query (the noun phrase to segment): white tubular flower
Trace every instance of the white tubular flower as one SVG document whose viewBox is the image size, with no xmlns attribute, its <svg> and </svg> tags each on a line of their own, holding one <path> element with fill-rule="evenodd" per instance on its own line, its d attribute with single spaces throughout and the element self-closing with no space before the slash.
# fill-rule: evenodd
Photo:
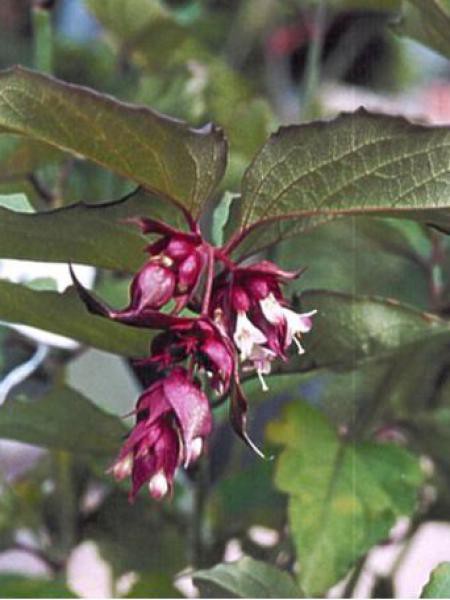
<svg viewBox="0 0 450 600">
<path fill-rule="evenodd" d="M 237 314 L 236 327 L 233 338 L 236 345 L 239 349 L 241 353 L 241 360 L 243 361 L 250 358 L 252 352 L 255 346 L 259 346 L 267 341 L 267 339 L 263 332 L 256 327 L 248 318 L 245 312 L 239 311 Z"/>
<path fill-rule="evenodd" d="M 266 298 L 260 301 L 260 305 L 263 313 L 268 322 L 274 325 L 279 325 L 286 324 L 285 346 L 289 346 L 294 341 L 297 346 L 299 354 L 303 354 L 305 351 L 300 342 L 301 335 L 310 331 L 312 327 L 312 322 L 311 317 L 317 313 L 317 309 L 306 313 L 298 313 L 281 305 L 276 299 L 273 294 L 269 294 Z"/>
<path fill-rule="evenodd" d="M 276 355 L 274 352 L 267 348 L 257 345 L 259 346 L 254 346 L 252 351 L 248 359 L 253 363 L 251 368 L 254 368 L 256 371 L 262 387 L 263 391 L 268 391 L 268 387 L 264 379 L 263 375 L 269 374 L 271 370 L 271 362 L 275 359 Z"/>
</svg>

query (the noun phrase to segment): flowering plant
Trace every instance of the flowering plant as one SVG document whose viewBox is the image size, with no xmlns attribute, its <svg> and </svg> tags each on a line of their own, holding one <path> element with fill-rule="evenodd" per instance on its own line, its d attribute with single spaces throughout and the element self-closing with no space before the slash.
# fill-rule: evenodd
<svg viewBox="0 0 450 600">
<path fill-rule="evenodd" d="M 450 11 L 443 0 L 274 2 L 258 0 L 75 0 L 1 1 L 0 63 L 13 53 L 28 66 L 0 70 L 0 447 L 4 471 L 0 488 L 0 548 L 15 554 L 0 559 L 0 590 L 6 596 L 157 597 L 184 595 L 249 597 L 356 596 L 365 585 L 372 597 L 390 595 L 404 569 L 426 580 L 431 566 L 402 550 L 387 576 L 374 567 L 376 557 L 415 544 L 431 522 L 449 520 L 450 260 L 450 141 L 445 58 L 421 54 L 402 37 L 406 33 L 449 57 Z M 423 595 L 442 593 L 449 566 L 437 567 Z M 31 561 L 42 577 L 4 574 L 2 564 L 23 568 Z M 78 28 L 85 17 L 90 24 L 76 42 L 63 28 Z M 86 561 L 96 572 L 89 582 L 104 587 L 86 591 Z M 422 76 L 403 66 L 428 64 Z M 87 9 L 79 16 L 66 16 L 75 7 Z M 3 23 L 15 30 L 12 45 Z M 379 91 L 396 82 L 388 96 Z M 418 586 L 404 596 L 419 596 Z"/>
</svg>

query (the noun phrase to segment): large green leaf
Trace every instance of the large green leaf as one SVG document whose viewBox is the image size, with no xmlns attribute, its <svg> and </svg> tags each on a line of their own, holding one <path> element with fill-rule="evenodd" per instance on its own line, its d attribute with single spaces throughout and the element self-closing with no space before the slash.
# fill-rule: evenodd
<svg viewBox="0 0 450 600">
<path fill-rule="evenodd" d="M 403 3 L 403 13 L 400 22 L 394 25 L 394 28 L 397 33 L 413 38 L 426 45 L 429 46 L 446 57 L 450 57 L 450 41 L 448 33 L 450 25 L 450 0 L 405 0 Z"/>
<path fill-rule="evenodd" d="M 268 432 L 270 441 L 286 447 L 277 460 L 275 479 L 278 488 L 289 495 L 289 517 L 291 530 L 298 553 L 300 568 L 299 582 L 307 595 L 321 595 L 344 575 L 354 562 L 375 544 L 385 538 L 399 516 L 411 514 L 415 506 L 417 493 L 423 477 L 417 460 L 404 449 L 395 445 L 371 443 L 352 444 L 341 440 L 322 414 L 305 403 L 297 401 L 285 407 L 282 419 L 269 425 Z"/>
<path fill-rule="evenodd" d="M 59 386 L 38 400 L 31 400 L 15 397 L 7 401 L 0 409 L 0 437 L 83 455 L 111 457 L 116 454 L 126 430 L 120 419 L 103 411 L 78 392 L 66 386 Z"/>
<path fill-rule="evenodd" d="M 427 341 L 433 336 L 450 336 L 450 327 L 448 322 L 428 313 L 423 312 L 393 300 L 367 296 L 354 296 L 337 292 L 321 291 L 306 291 L 302 296 L 302 309 L 310 310 L 317 309 L 318 313 L 314 318 L 314 325 L 311 331 L 305 335 L 304 344 L 308 352 L 300 361 L 306 360 L 309 353 L 315 367 L 353 365 L 360 361 L 372 358 L 384 358 L 396 353 L 403 347 Z"/>
<path fill-rule="evenodd" d="M 80 203 L 59 209 L 31 214 L 24 214 L 0 208 L 0 257 L 55 262 L 69 262 L 93 265 L 106 268 L 134 272 L 145 262 L 144 250 L 146 242 L 136 227 L 122 222 L 127 218 L 141 215 L 163 220 L 179 227 L 182 223 L 182 211 L 175 210 L 167 203 L 140 189 L 121 200 L 114 202 L 95 205 Z"/>
<path fill-rule="evenodd" d="M 0 279 L 0 320 L 32 326 L 75 339 L 81 342 L 106 351 L 127 356 L 143 356 L 148 352 L 149 334 L 142 331 L 109 321 L 101 317 L 90 315 L 72 287 L 62 294 L 50 291 L 36 291 L 27 287 Z"/>
<path fill-rule="evenodd" d="M 145 107 L 123 103 L 111 97 L 80 86 L 71 85 L 50 77 L 21 68 L 15 68 L 4 72 L 0 75 L 0 130 L 25 135 L 33 139 L 86 158 L 134 181 L 153 191 L 177 202 L 196 216 L 221 179 L 226 165 L 226 143 L 221 132 L 210 126 L 196 130 L 183 123 L 157 113 Z"/>
<path fill-rule="evenodd" d="M 300 598 L 301 594 L 290 576 L 286 573 L 269 564 L 254 560 L 249 557 L 245 557 L 234 563 L 221 563 L 210 569 L 195 572 L 193 576 L 194 582 L 200 590 L 202 598 Z"/>
<path fill-rule="evenodd" d="M 427 127 L 413 124 L 402 118 L 373 114 L 361 109 L 353 114 L 344 114 L 331 121 L 283 127 L 267 141 L 245 173 L 242 184 L 241 210 L 243 227 L 252 228 L 262 220 L 264 229 L 257 228 L 247 239 L 244 247 L 253 251 L 291 235 L 340 216 L 366 214 L 414 219 L 450 230 L 450 127 Z"/>
<path fill-rule="evenodd" d="M 430 579 L 422 591 L 421 598 L 450 598 L 450 562 L 445 562 L 436 567 L 431 574 Z"/>
</svg>

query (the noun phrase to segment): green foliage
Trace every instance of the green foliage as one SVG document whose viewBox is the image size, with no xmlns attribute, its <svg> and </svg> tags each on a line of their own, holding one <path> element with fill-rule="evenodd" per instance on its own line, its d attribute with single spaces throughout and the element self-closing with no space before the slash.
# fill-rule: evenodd
<svg viewBox="0 0 450 600">
<path fill-rule="evenodd" d="M 350 295 L 336 292 L 318 291 L 307 291 L 302 296 L 302 305 L 306 310 L 317 309 L 319 314 L 315 317 L 315 327 L 305 339 L 305 344 L 316 366 L 354 365 L 358 362 L 372 358 L 385 358 L 397 352 L 404 346 L 422 343 L 435 335 L 448 340 L 450 329 L 447 321 L 442 320 L 431 314 L 422 312 L 393 300 Z"/>
<path fill-rule="evenodd" d="M 394 445 L 366 442 L 357 444 L 340 439 L 320 412 L 304 403 L 297 401 L 286 407 L 281 419 L 270 424 L 268 430 L 269 441 L 286 447 L 277 461 L 275 480 L 277 487 L 289 495 L 289 520 L 300 563 L 299 581 L 306 594 L 320 596 L 343 576 L 352 564 L 375 544 L 386 538 L 397 517 L 410 514 L 415 507 L 418 489 L 423 479 L 417 460 L 403 448 Z"/>
<path fill-rule="evenodd" d="M 414 219 L 449 230 L 447 191 L 449 180 L 447 148 L 450 133 L 447 128 L 430 128 L 414 125 L 402 118 L 374 115 L 360 109 L 357 113 L 343 115 L 329 122 L 319 122 L 282 128 L 270 138 L 257 155 L 245 173 L 242 183 L 241 211 L 243 227 L 252 227 L 262 220 L 266 225 L 261 232 L 259 226 L 246 242 L 246 246 L 262 247 L 340 216 L 361 214 Z"/>
<path fill-rule="evenodd" d="M 150 337 L 148 333 L 137 330 L 93 316 L 86 311 L 74 289 L 70 288 L 61 294 L 50 291 L 39 291 L 4 280 L 0 280 L 0 319 L 14 323 L 18 322 L 72 338 L 102 350 L 127 356 L 140 356 L 146 354 Z"/>
<path fill-rule="evenodd" d="M 3 598 L 77 598 L 77 596 L 70 591 L 63 582 L 48 579 L 27 577 L 19 575 L 5 573 L 0 575 L 0 589 Z"/>
<path fill-rule="evenodd" d="M 422 591 L 421 598 L 448 598 L 450 595 L 450 564 L 449 562 L 443 563 L 436 567 L 431 574 L 430 579 Z"/>
<path fill-rule="evenodd" d="M 134 273 L 143 263 L 145 259 L 144 251 L 145 240 L 136 226 L 124 223 L 125 219 L 140 215 L 164 220 L 179 226 L 183 220 L 181 212 L 152 195 L 138 190 L 120 200 L 102 204 L 92 205 L 81 203 L 58 209 L 27 215 L 17 212 L 19 207 L 3 202 L 0 205 L 14 210 L 0 210 L 0 255 L 6 258 L 28 259 L 45 261 L 82 263 Z M 27 244 L 21 243 L 24 235 L 27 239 Z"/>
<path fill-rule="evenodd" d="M 298 598 L 302 597 L 298 589 L 289 575 L 266 563 L 254 560 L 249 557 L 245 557 L 234 563 L 222 563 L 208 570 L 194 572 L 194 582 L 200 590 L 202 598 Z"/>
<path fill-rule="evenodd" d="M 21 134 L 38 141 L 89 159 L 154 191 L 176 202 L 196 215 L 223 175 L 226 163 L 226 144 L 220 131 L 210 127 L 196 130 L 144 107 L 131 106 L 82 87 L 70 85 L 49 77 L 20 68 L 15 68 L 2 74 L 0 81 L 0 128 L 5 132 Z M 48 113 L 47 106 L 52 106 L 52 112 Z"/>
<path fill-rule="evenodd" d="M 0 412 L 0 437 L 7 438 L 59 450 L 63 450 L 84 456 L 102 457 L 108 459 L 116 452 L 118 442 L 127 431 L 118 418 L 106 413 L 97 407 L 86 398 L 74 390 L 62 385 L 37 400 L 33 400 L 17 397 L 7 401 Z"/>
</svg>

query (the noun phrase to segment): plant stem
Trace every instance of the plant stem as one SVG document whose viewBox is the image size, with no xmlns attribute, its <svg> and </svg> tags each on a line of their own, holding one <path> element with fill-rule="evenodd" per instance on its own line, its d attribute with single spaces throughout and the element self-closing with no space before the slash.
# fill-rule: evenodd
<svg viewBox="0 0 450 600">
<path fill-rule="evenodd" d="M 51 74 L 53 71 L 53 36 L 51 18 L 51 10 L 41 6 L 36 3 L 32 10 L 33 36 L 33 47 L 34 67 L 38 70 Z"/>
<path fill-rule="evenodd" d="M 314 116 L 314 105 L 320 80 L 321 68 L 321 59 L 325 29 L 326 15 L 326 2 L 321 0 L 316 9 L 314 17 L 312 40 L 308 50 L 304 80 L 302 94 L 302 99 L 301 114 L 302 120 L 306 120 Z"/>
<path fill-rule="evenodd" d="M 212 246 L 208 246 L 208 265 L 207 278 L 201 312 L 202 316 L 208 315 L 212 290 L 214 274 L 214 264 L 215 262 L 214 249 Z"/>
</svg>

